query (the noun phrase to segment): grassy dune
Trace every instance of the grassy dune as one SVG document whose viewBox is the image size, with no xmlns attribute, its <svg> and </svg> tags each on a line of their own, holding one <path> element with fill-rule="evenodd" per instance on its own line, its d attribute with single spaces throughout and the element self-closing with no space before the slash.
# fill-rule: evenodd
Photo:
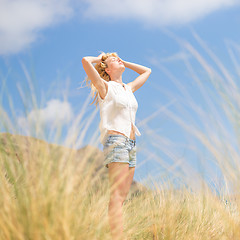
<svg viewBox="0 0 240 240">
<path fill-rule="evenodd" d="M 106 170 L 101 167 L 101 152 L 93 147 L 77 150 L 50 144 L 34 138 L 1 133 L 1 151 L 0 155 L 1 161 L 1 168 L 0 203 L 1 207 L 0 228 L 0 239 L 35 239 L 110 239 L 109 229 L 107 217 L 107 206 L 109 194 Z M 129 239 L 240 239 L 240 231 L 239 224 L 240 218 L 239 213 L 236 209 L 239 205 L 239 199 L 231 199 L 231 204 L 226 204 L 210 191 L 195 193 L 186 188 L 177 190 L 172 187 L 152 191 L 139 186 L 134 190 L 132 189 L 124 205 L 125 231 Z"/>
<path fill-rule="evenodd" d="M 108 191 L 107 170 L 102 167 L 103 159 L 102 152 L 94 147 L 87 146 L 79 150 L 75 150 L 57 145 L 49 144 L 41 140 L 34 138 L 4 133 L 0 135 L 1 150 L 0 154 L 1 164 L 1 198 L 0 239 L 97 239 L 102 235 L 104 240 L 108 235 L 106 230 L 107 224 L 106 214 L 108 199 Z M 145 188 L 138 183 L 134 182 L 129 197 L 136 195 Z"/>
</svg>

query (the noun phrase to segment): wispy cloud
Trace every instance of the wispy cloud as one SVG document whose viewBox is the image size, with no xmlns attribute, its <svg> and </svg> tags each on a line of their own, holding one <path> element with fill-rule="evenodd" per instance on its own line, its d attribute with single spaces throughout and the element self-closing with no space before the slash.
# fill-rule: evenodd
<svg viewBox="0 0 240 240">
<path fill-rule="evenodd" d="M 184 61 L 182 60 L 190 59 L 191 57 L 191 55 L 185 52 L 181 51 L 182 52 L 178 52 L 173 55 L 161 58 L 157 58 L 153 56 L 153 57 L 148 58 L 148 60 L 152 65 L 157 66 L 160 64 L 158 63 L 169 63 L 177 61 Z"/>
<path fill-rule="evenodd" d="M 48 125 L 53 127 L 57 125 L 57 124 L 61 125 L 61 126 L 70 122 L 73 118 L 73 111 L 71 106 L 69 102 L 63 101 L 58 100 L 60 99 L 50 99 L 52 100 L 48 101 L 46 107 L 39 109 L 34 109 L 28 113 L 26 117 L 19 117 L 18 120 L 18 124 L 21 129 L 26 133 L 30 133 L 29 132 L 32 126 L 42 125 Z"/>
<path fill-rule="evenodd" d="M 16 53 L 26 48 L 38 38 L 39 31 L 47 27 L 60 21 L 68 19 L 72 15 L 73 11 L 70 4 L 70 0 L 27 0 L 16 0 L 12 1 L 6 0 L 0 0 L 0 54 Z"/>
<path fill-rule="evenodd" d="M 83 15 L 88 18 L 94 19 L 102 17 L 106 18 L 125 19 L 132 19 L 139 20 L 144 23 L 158 26 L 162 26 L 188 23 L 194 20 L 202 17 L 210 13 L 220 9 L 233 6 L 240 3 L 239 0 L 171 0 L 126 0 L 84 0 L 89 5 Z"/>
</svg>

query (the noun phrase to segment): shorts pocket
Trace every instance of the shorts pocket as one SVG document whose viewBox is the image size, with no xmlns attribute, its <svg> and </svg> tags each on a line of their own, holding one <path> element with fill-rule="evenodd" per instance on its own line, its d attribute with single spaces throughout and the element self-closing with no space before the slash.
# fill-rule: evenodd
<svg viewBox="0 0 240 240">
<path fill-rule="evenodd" d="M 104 145 L 103 150 L 105 154 L 108 154 L 111 150 L 125 147 L 126 145 L 125 139 L 119 138 L 111 138 L 107 139 L 107 140 Z"/>
<path fill-rule="evenodd" d="M 138 150 L 136 145 L 131 149 L 135 152 Z"/>
</svg>

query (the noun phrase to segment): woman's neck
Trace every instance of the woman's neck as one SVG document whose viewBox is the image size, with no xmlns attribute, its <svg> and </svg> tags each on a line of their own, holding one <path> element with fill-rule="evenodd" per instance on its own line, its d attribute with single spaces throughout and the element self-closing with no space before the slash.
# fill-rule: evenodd
<svg viewBox="0 0 240 240">
<path fill-rule="evenodd" d="M 115 81 L 115 82 L 123 84 L 121 83 L 123 83 L 122 80 L 122 73 L 121 75 L 117 74 L 119 75 L 115 74 L 117 75 L 109 76 L 111 77 L 111 81 Z"/>
</svg>

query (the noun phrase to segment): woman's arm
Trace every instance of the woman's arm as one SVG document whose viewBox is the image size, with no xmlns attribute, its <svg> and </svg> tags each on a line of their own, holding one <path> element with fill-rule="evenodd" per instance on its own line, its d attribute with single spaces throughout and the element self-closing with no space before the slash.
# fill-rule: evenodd
<svg viewBox="0 0 240 240">
<path fill-rule="evenodd" d="M 133 92 L 134 92 L 140 88 L 146 81 L 150 75 L 151 73 L 151 69 L 141 65 L 125 61 L 121 59 L 123 62 L 125 67 L 126 67 L 140 74 L 135 80 L 127 84 L 128 85 L 131 87 L 132 91 Z"/>
<path fill-rule="evenodd" d="M 143 74 L 145 72 L 150 72 L 151 74 L 151 69 L 144 66 L 138 64 L 125 61 L 121 59 L 123 62 L 125 67 L 126 67 L 138 73 L 139 74 Z"/>
<path fill-rule="evenodd" d="M 99 74 L 92 64 L 95 63 L 99 63 L 101 61 L 102 55 L 105 53 L 101 53 L 98 57 L 88 56 L 82 58 L 82 64 L 85 71 L 88 77 L 96 88 L 101 91 L 102 88 L 106 88 L 105 87 L 103 80 L 104 81 L 100 76 Z"/>
<path fill-rule="evenodd" d="M 84 59 L 91 63 L 99 63 L 101 60 L 101 56 L 104 54 L 100 54 L 98 57 L 90 56 L 83 57 L 83 59 Z"/>
</svg>

